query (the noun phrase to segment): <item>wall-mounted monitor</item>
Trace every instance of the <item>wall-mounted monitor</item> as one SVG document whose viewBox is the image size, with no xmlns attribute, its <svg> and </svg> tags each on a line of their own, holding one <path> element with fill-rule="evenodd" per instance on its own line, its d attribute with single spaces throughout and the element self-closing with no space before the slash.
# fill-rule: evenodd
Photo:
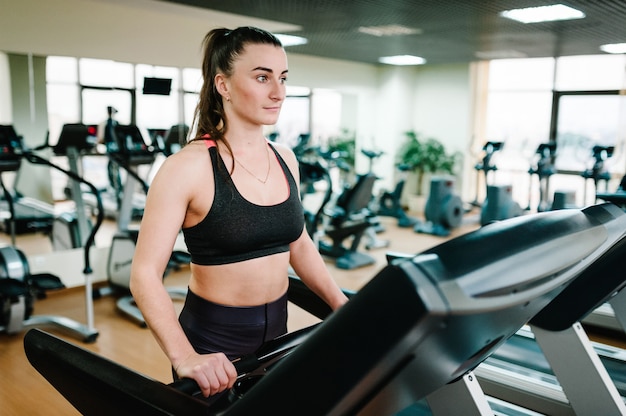
<svg viewBox="0 0 626 416">
<path fill-rule="evenodd" d="M 169 95 L 171 91 L 172 78 L 167 78 L 144 77 L 143 94 L 146 95 Z"/>
</svg>

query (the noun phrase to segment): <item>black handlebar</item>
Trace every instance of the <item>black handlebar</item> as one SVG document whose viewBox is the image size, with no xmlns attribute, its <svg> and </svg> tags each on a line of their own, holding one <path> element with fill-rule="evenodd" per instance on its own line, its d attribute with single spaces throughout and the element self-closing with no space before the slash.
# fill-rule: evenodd
<svg viewBox="0 0 626 416">
<path fill-rule="evenodd" d="M 295 331 L 291 332 L 265 343 L 254 353 L 232 361 L 238 375 L 237 379 L 241 380 L 252 376 L 256 376 L 265 374 L 268 368 L 285 357 L 296 347 L 307 339 L 312 332 L 320 323 Z M 200 388 L 195 380 L 188 378 L 182 378 L 168 385 L 177 390 L 190 395 L 195 396 L 200 395 Z"/>
</svg>

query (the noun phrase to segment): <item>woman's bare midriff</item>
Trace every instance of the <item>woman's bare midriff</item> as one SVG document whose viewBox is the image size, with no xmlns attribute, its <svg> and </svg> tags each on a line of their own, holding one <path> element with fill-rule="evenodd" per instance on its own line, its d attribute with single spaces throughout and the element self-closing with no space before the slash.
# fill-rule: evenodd
<svg viewBox="0 0 626 416">
<path fill-rule="evenodd" d="M 272 302 L 284 295 L 288 287 L 289 252 L 285 252 L 232 264 L 207 266 L 191 264 L 191 277 L 189 283 L 189 289 L 195 294 L 214 303 L 229 306 L 255 306 Z"/>
</svg>

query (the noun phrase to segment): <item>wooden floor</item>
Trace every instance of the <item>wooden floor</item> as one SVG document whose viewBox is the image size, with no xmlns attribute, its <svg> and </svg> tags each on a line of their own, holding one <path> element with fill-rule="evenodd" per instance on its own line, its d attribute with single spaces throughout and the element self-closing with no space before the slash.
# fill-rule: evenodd
<svg viewBox="0 0 626 416">
<path fill-rule="evenodd" d="M 169 363 L 148 330 L 139 326 L 116 311 L 115 300 L 107 296 L 95 301 L 95 322 L 99 335 L 95 343 L 85 344 L 51 328 L 49 332 L 155 379 L 167 383 L 172 380 Z M 23 333 L 12 335 L 0 334 L 0 414 L 5 416 L 22 415 L 64 416 L 79 414 L 51 385 L 28 363 L 23 350 Z M 411 228 L 397 228 L 395 219 L 382 217 L 382 222 L 386 230 L 378 235 L 379 239 L 389 241 L 389 247 L 369 250 L 369 254 L 376 258 L 376 264 L 353 270 L 341 270 L 336 268 L 331 260 L 326 263 L 339 285 L 345 288 L 357 290 L 369 281 L 386 263 L 385 252 L 390 251 L 416 253 L 441 243 L 447 238 L 415 233 Z M 85 323 L 84 292 L 81 287 L 49 293 L 48 298 L 35 302 L 35 314 L 59 314 Z M 315 318 L 294 306 L 290 305 L 289 331 L 316 323 Z M 45 250 L 48 245 L 44 236 L 19 236 L 17 244 L 23 252 Z M 470 213 L 464 217 L 462 226 L 453 231 L 452 237 L 463 234 L 479 227 L 478 216 Z M 185 287 L 189 274 L 188 268 L 167 276 L 166 285 L 176 287 Z M 622 341 L 603 337 L 602 341 L 613 343 Z M 180 309 L 183 303 L 175 302 Z M 1 242 L 7 240 L 0 237 Z"/>
</svg>

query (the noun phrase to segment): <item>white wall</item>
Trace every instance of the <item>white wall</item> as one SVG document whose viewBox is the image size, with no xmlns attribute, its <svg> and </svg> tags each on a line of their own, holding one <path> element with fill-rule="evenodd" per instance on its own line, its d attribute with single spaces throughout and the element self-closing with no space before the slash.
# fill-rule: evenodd
<svg viewBox="0 0 626 416">
<path fill-rule="evenodd" d="M 405 133 L 413 128 L 413 96 L 415 88 L 415 78 L 418 71 L 415 67 L 405 67 L 383 66 L 379 71 L 379 93 L 377 98 L 375 119 L 376 123 L 375 128 L 364 141 L 364 146 L 374 147 L 386 153 L 376 162 L 374 170 L 381 179 L 378 186 L 392 191 L 396 179 L 395 164 L 397 151 L 406 138 Z"/>
<path fill-rule="evenodd" d="M 464 151 L 468 141 L 468 134 L 470 122 L 470 93 L 469 64 L 452 65 L 424 66 L 419 69 L 415 81 L 416 88 L 414 94 L 415 100 L 413 117 L 413 128 L 424 135 L 434 137 L 444 142 L 451 151 Z"/>
<path fill-rule="evenodd" d="M 18 134 L 23 137 L 25 145 L 31 148 L 41 145 L 45 142 L 48 126 L 48 117 L 46 93 L 45 58 L 35 56 L 9 55 L 9 63 L 11 82 L 11 95 L 12 117 L 9 124 L 13 124 Z M 52 203 L 50 172 L 49 168 L 40 165 L 36 165 L 23 161 L 20 168 L 17 182 L 15 186 L 19 192 L 26 196 L 34 198 L 48 203 Z"/>
<path fill-rule="evenodd" d="M 441 141 L 445 146 L 448 152 L 460 152 L 465 156 L 457 178 L 456 187 L 464 199 L 468 199 L 475 180 L 474 176 L 468 174 L 467 166 L 473 165 L 475 161 L 468 159 L 467 152 L 471 140 L 473 113 L 473 93 L 469 63 L 452 65 L 424 66 L 420 68 L 415 80 L 414 101 L 414 108 L 412 124 L 412 129 L 424 137 L 432 137 Z"/>
<path fill-rule="evenodd" d="M 0 52 L 0 124 L 10 124 L 13 118 L 12 113 L 11 86 L 8 56 L 4 53 Z"/>
<path fill-rule="evenodd" d="M 242 25 L 254 25 L 274 31 L 293 29 L 293 25 L 243 17 L 152 0 L 0 0 L 0 50 L 7 52 L 83 57 L 117 60 L 123 62 L 185 67 L 197 66 L 200 59 L 200 47 L 203 37 L 209 29 L 219 26 L 232 27 Z"/>
</svg>

